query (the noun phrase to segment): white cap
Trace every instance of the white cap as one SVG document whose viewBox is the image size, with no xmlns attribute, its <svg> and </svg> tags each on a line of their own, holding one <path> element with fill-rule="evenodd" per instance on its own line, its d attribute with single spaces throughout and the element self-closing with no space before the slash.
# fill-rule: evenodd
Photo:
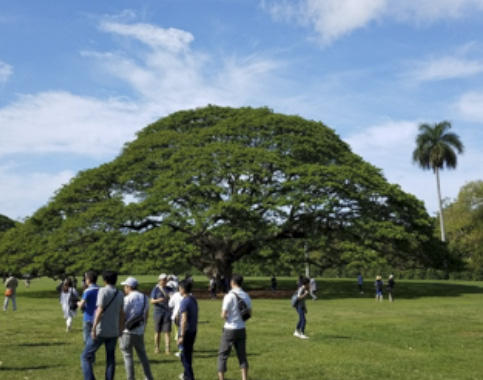
<svg viewBox="0 0 483 380">
<path fill-rule="evenodd" d="M 166 273 L 163 273 L 159 275 L 158 280 L 163 280 L 168 278 L 166 277 L 168 277 Z"/>
<path fill-rule="evenodd" d="M 138 281 L 133 277 L 128 277 L 125 281 L 121 282 L 121 285 L 126 285 L 132 287 L 130 288 L 134 288 L 137 287 L 138 283 Z"/>
</svg>

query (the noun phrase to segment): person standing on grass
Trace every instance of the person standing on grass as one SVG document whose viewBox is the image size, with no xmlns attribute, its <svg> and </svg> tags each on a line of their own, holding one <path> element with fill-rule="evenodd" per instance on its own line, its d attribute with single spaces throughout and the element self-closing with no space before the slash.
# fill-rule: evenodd
<svg viewBox="0 0 483 380">
<path fill-rule="evenodd" d="M 387 288 L 389 302 L 393 302 L 393 290 L 395 285 L 394 276 L 395 275 L 391 274 L 388 279 L 388 283 Z"/>
<path fill-rule="evenodd" d="M 357 282 L 359 290 L 359 291 L 361 295 L 364 294 L 363 289 L 363 277 L 361 273 L 359 273 L 357 278 Z"/>
<path fill-rule="evenodd" d="M 211 300 L 216 298 L 216 280 L 214 276 L 212 276 L 209 281 L 209 290 Z"/>
<path fill-rule="evenodd" d="M 7 311 L 9 302 L 11 301 L 12 303 L 12 307 L 13 311 L 16 311 L 17 307 L 16 302 L 16 289 L 18 286 L 18 280 L 13 276 L 9 276 L 5 281 L 5 297 L 3 307 L 3 311 Z"/>
<path fill-rule="evenodd" d="M 124 325 L 123 298 L 122 292 L 116 289 L 115 285 L 117 281 L 117 272 L 111 271 L 104 271 L 102 276 L 104 281 L 105 286 L 99 289 L 97 300 L 97 307 L 92 328 L 91 334 L 81 355 L 81 364 L 84 377 L 84 380 L 95 380 L 92 364 L 95 358 L 96 351 L 104 344 L 106 353 L 106 361 L 105 380 L 113 380 L 115 372 L 115 352 L 117 340 L 121 334 Z"/>
<path fill-rule="evenodd" d="M 123 355 L 125 366 L 127 380 L 135 380 L 133 356 L 133 348 L 135 349 L 144 370 L 145 380 L 153 380 L 153 376 L 151 372 L 150 365 L 145 349 L 144 338 L 145 327 L 147 323 L 149 310 L 149 298 L 137 290 L 138 286 L 138 281 L 133 277 L 128 277 L 125 281 L 120 284 L 124 286 L 124 291 L 125 295 L 124 300 L 125 329 L 124 329 L 120 339 L 120 349 Z"/>
<path fill-rule="evenodd" d="M 73 283 L 71 279 L 67 278 L 63 282 L 60 294 L 60 302 L 66 323 L 66 332 L 70 332 L 71 330 L 73 319 L 77 312 L 77 308 L 78 296 L 77 290 L 73 287 Z"/>
<path fill-rule="evenodd" d="M 219 350 L 218 361 L 218 380 L 224 380 L 224 374 L 227 370 L 227 361 L 233 345 L 236 351 L 241 371 L 242 380 L 247 380 L 248 372 L 248 362 L 246 352 L 246 329 L 245 322 L 241 314 L 238 301 L 242 300 L 251 314 L 252 304 L 249 295 L 242 289 L 243 279 L 242 275 L 234 274 L 231 279 L 231 291 L 226 294 L 223 300 L 221 316 L 225 321 Z"/>
<path fill-rule="evenodd" d="M 193 380 L 195 379 L 192 366 L 193 353 L 193 349 L 197 333 L 198 313 L 198 305 L 195 297 L 191 294 L 193 283 L 192 279 L 187 278 L 179 283 L 179 292 L 182 297 L 179 309 L 179 317 L 180 323 L 177 342 L 180 353 L 180 358 L 185 372 L 179 375 L 179 380 Z"/>
<path fill-rule="evenodd" d="M 305 335 L 306 320 L 306 316 L 307 310 L 305 301 L 306 297 L 311 293 L 309 292 L 310 286 L 310 282 L 308 278 L 300 278 L 301 285 L 297 291 L 297 301 L 295 307 L 299 317 L 298 322 L 296 326 L 296 329 L 293 335 L 296 337 L 303 339 L 309 339 L 309 337 Z"/>
<path fill-rule="evenodd" d="M 163 332 L 165 336 L 165 353 L 170 355 L 170 344 L 171 322 L 171 314 L 169 304 L 171 289 L 167 287 L 167 275 L 163 272 L 158 278 L 159 283 L 153 289 L 151 293 L 151 302 L 154 306 L 154 311 L 153 315 L 155 334 L 154 338 L 155 346 L 155 353 L 160 353 L 160 336 Z"/>
<path fill-rule="evenodd" d="M 96 307 L 99 288 L 96 283 L 97 281 L 97 273 L 93 271 L 89 271 L 85 273 L 84 278 L 85 285 L 86 287 L 84 291 L 81 299 L 78 304 L 80 310 L 83 311 L 83 336 L 84 344 L 86 344 L 89 337 L 91 333 L 93 324 Z"/>
<path fill-rule="evenodd" d="M 379 274 L 376 278 L 375 284 L 376 294 L 376 301 L 382 302 L 383 298 L 383 283 L 382 278 Z"/>
<path fill-rule="evenodd" d="M 316 293 L 317 291 L 317 284 L 315 278 L 310 278 L 309 286 L 310 290 L 310 295 L 314 301 L 315 300 L 317 299 Z"/>
<path fill-rule="evenodd" d="M 179 283 L 176 290 L 172 295 L 169 300 L 169 307 L 171 311 L 171 318 L 173 329 L 173 334 L 175 341 L 177 341 L 180 321 L 179 318 L 179 311 L 181 302 L 183 298 L 179 290 Z M 175 356 L 179 357 L 181 352 L 176 352 Z"/>
<path fill-rule="evenodd" d="M 271 280 L 271 288 L 272 292 L 275 292 L 277 289 L 277 280 L 275 275 L 272 275 Z"/>
</svg>

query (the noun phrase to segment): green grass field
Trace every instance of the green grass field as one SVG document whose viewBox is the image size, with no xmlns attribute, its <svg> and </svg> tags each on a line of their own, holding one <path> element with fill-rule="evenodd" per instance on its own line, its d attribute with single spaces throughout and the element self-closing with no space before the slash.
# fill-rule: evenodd
<svg viewBox="0 0 483 380">
<path fill-rule="evenodd" d="M 483 379 L 483 283 L 468 282 L 398 281 L 395 302 L 376 304 L 372 297 L 372 286 L 368 282 L 365 296 L 360 296 L 355 289 L 354 280 L 322 280 L 319 284 L 321 298 L 316 301 L 308 301 L 307 330 L 310 340 L 303 341 L 291 336 L 298 317 L 287 299 L 254 299 L 254 314 L 247 328 L 251 380 L 385 379 Z M 81 333 L 81 314 L 77 315 L 72 333 L 66 333 L 62 313 L 54 290 L 56 283 L 48 279 L 33 280 L 29 289 L 20 284 L 17 298 L 18 312 L 0 312 L 0 380 L 82 379 L 79 357 L 83 347 Z M 216 379 L 217 352 L 222 325 L 219 315 L 221 300 L 199 300 L 200 313 L 198 337 L 195 345 L 194 370 L 198 380 Z M 182 368 L 178 358 L 154 353 L 151 320 L 145 337 L 155 379 L 176 379 Z M 226 379 L 240 379 L 236 356 L 232 355 Z M 95 368 L 97 378 L 103 378 L 104 364 L 104 350 L 100 349 Z M 247 287 L 251 289 L 268 285 L 268 279 L 247 279 Z M 122 356 L 117 350 L 116 378 L 125 378 Z M 140 276 L 144 289 L 150 288 L 154 276 Z M 280 279 L 281 287 L 290 287 L 294 279 Z M 143 379 L 140 363 L 137 364 L 137 379 Z"/>
</svg>

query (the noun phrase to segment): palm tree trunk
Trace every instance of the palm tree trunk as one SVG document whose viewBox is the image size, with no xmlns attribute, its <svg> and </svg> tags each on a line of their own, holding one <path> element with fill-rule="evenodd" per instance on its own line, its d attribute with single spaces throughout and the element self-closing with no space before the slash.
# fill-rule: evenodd
<svg viewBox="0 0 483 380">
<path fill-rule="evenodd" d="M 435 171 L 437 183 L 437 188 L 439 207 L 440 215 L 440 221 L 441 239 L 444 243 L 446 241 L 445 237 L 445 233 L 444 220 L 442 203 L 440 185 L 439 168 L 435 168 Z"/>
</svg>

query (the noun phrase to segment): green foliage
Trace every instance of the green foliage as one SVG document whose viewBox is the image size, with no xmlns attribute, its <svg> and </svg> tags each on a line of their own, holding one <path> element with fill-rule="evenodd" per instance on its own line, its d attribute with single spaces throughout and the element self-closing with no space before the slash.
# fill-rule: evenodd
<svg viewBox="0 0 483 380">
<path fill-rule="evenodd" d="M 483 278 L 483 180 L 466 183 L 460 190 L 456 200 L 445 207 L 444 211 L 444 215 L 447 221 L 446 224 L 449 246 L 453 252 L 463 258 L 467 265 L 467 269 L 473 274 L 473 278 L 478 279 Z"/>
<path fill-rule="evenodd" d="M 16 223 L 11 219 L 4 215 L 1 215 L 0 213 L 0 234 L 3 232 L 15 227 Z"/>
<path fill-rule="evenodd" d="M 455 150 L 460 154 L 464 151 L 464 147 L 457 135 L 448 131 L 451 127 L 451 123 L 446 121 L 431 125 L 424 123 L 419 126 L 420 133 L 417 137 L 416 142 L 416 147 L 413 153 L 413 160 L 419 164 L 424 169 L 433 169 L 431 170 L 442 169 L 446 166 L 448 168 L 455 168 L 457 164 L 457 156 Z"/>
<path fill-rule="evenodd" d="M 447 265 L 444 247 L 439 247 L 437 258 L 432 245 L 433 225 L 421 202 L 385 180 L 380 171 L 360 158 L 330 129 L 320 123 L 274 113 L 267 109 L 209 107 L 179 112 L 155 122 L 138 133 L 137 139 L 126 145 L 121 155 L 111 162 L 94 169 L 81 172 L 67 185 L 60 189 L 48 205 L 38 211 L 4 243 L 0 243 L 0 256 L 9 256 L 8 266 L 52 276 L 74 273 L 90 268 L 99 269 L 108 267 L 124 271 L 151 272 L 162 268 L 180 272 L 193 267 L 207 274 L 230 274 L 234 263 L 244 259 L 246 264 L 267 263 L 266 270 L 299 265 L 304 261 L 303 248 L 306 243 L 311 253 L 311 263 L 322 270 L 333 267 L 364 266 L 374 262 L 384 262 L 400 268 Z"/>
</svg>

